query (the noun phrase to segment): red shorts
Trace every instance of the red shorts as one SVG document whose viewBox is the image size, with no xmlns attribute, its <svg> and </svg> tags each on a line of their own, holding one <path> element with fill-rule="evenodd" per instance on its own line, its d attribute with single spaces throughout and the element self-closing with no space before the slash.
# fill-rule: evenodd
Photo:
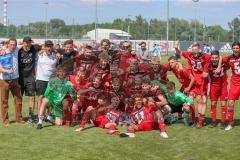
<svg viewBox="0 0 240 160">
<path fill-rule="evenodd" d="M 198 73 L 192 72 L 193 75 L 196 81 L 195 83 L 195 87 L 194 90 L 195 94 L 200 95 L 207 95 L 208 89 L 208 82 L 209 82 L 208 78 L 203 79 L 202 76 L 203 75 Z"/>
<path fill-rule="evenodd" d="M 149 131 L 154 130 L 158 128 L 158 124 L 152 121 L 152 122 L 147 121 L 149 122 L 144 122 L 144 120 L 141 124 L 137 125 L 138 129 L 138 131 Z"/>
<path fill-rule="evenodd" d="M 207 80 L 203 81 L 204 82 L 200 85 L 195 85 L 194 92 L 194 93 L 198 95 L 203 95 L 201 96 L 206 95 L 207 95 L 208 89 L 208 80 Z"/>
<path fill-rule="evenodd" d="M 100 116 L 98 117 L 94 120 L 93 121 L 94 125 L 97 127 L 101 128 L 105 128 L 105 125 L 110 122 L 110 120 L 104 116 Z"/>
<path fill-rule="evenodd" d="M 230 83 L 229 96 L 229 100 L 238 100 L 240 95 L 240 85 L 236 85 L 232 83 Z"/>
<path fill-rule="evenodd" d="M 220 96 L 220 101 L 226 101 L 228 98 L 228 93 L 227 84 L 223 84 L 221 85 L 211 85 L 210 88 L 210 100 L 213 101 L 217 101 Z"/>
</svg>

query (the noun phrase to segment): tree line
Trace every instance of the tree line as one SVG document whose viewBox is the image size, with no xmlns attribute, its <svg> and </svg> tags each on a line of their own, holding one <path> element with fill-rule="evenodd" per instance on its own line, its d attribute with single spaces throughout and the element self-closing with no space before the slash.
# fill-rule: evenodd
<svg viewBox="0 0 240 160">
<path fill-rule="evenodd" d="M 192 20 L 187 20 L 176 18 L 171 18 L 169 21 L 169 40 L 193 41 L 194 35 L 194 29 L 196 24 L 196 37 L 197 41 L 216 41 L 220 42 L 235 41 L 240 39 L 240 18 L 235 18 L 228 23 L 229 30 L 222 28 L 220 25 L 206 26 L 198 21 Z M 166 31 L 167 25 L 166 21 L 157 19 L 152 19 L 148 21 L 140 15 L 135 17 L 135 19 L 125 18 L 126 19 L 117 18 L 112 21 L 114 22 L 101 23 L 97 24 L 97 28 L 115 29 L 119 29 L 127 32 L 129 28 L 131 39 L 140 39 L 147 40 L 145 39 L 156 40 L 166 40 Z M 58 38 L 56 39 L 66 38 L 81 39 L 83 35 L 95 28 L 95 23 L 86 24 L 82 25 L 76 24 L 67 25 L 64 20 L 60 19 L 52 19 L 47 22 L 47 26 L 48 30 L 47 35 L 48 38 Z M 17 26 L 12 24 L 5 28 L 0 22 L 0 37 L 8 37 L 21 38 L 27 35 L 29 35 L 35 38 L 45 38 L 46 23 L 39 21 L 40 22 L 29 23 L 26 25 L 19 25 Z"/>
</svg>

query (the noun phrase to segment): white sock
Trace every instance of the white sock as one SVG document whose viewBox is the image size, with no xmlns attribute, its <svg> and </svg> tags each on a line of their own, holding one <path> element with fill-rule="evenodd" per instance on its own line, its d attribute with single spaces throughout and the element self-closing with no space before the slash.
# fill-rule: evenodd
<svg viewBox="0 0 240 160">
<path fill-rule="evenodd" d="M 40 116 L 42 115 L 38 116 L 38 124 L 42 124 L 44 117 L 45 116 Z"/>
<path fill-rule="evenodd" d="M 47 120 L 51 121 L 52 119 L 53 118 L 49 115 L 47 115 Z"/>
</svg>

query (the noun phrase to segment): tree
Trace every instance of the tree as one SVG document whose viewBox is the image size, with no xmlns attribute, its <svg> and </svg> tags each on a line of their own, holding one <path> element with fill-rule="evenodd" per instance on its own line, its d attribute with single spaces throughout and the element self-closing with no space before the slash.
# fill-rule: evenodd
<svg viewBox="0 0 240 160">
<path fill-rule="evenodd" d="M 231 31 L 230 30 L 230 34 L 232 37 L 232 41 L 237 41 L 238 40 L 239 42 L 240 38 L 240 20 L 237 16 L 237 18 L 235 18 L 230 22 L 228 24 L 229 27 Z"/>
</svg>

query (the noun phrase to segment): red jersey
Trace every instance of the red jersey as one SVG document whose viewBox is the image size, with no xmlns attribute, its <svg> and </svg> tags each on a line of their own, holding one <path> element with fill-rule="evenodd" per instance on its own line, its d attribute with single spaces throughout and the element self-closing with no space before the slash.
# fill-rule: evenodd
<svg viewBox="0 0 240 160">
<path fill-rule="evenodd" d="M 76 64 L 76 68 L 75 73 L 77 73 L 79 67 L 83 67 L 86 71 L 86 77 L 88 78 L 90 75 L 94 67 L 97 63 L 98 61 L 97 57 L 93 56 L 87 57 L 83 54 L 79 55 L 78 53 L 78 55 L 74 57 Z"/>
<path fill-rule="evenodd" d="M 193 72 L 200 73 L 202 73 L 209 64 L 210 62 L 211 56 L 206 53 L 201 53 L 200 57 L 196 59 L 192 54 L 192 52 L 182 52 L 182 56 L 184 56 L 188 61 L 189 65 Z"/>
<path fill-rule="evenodd" d="M 118 123 L 118 121 L 122 113 L 121 112 L 114 109 L 112 109 L 106 113 L 105 117 L 108 119 L 109 119 L 110 122 L 113 122 Z"/>
<path fill-rule="evenodd" d="M 98 103 L 98 99 L 99 95 L 104 93 L 103 90 L 91 90 L 84 94 L 83 98 L 81 100 L 83 104 L 84 109 L 85 109 L 89 106 L 93 106 L 94 108 L 97 107 Z"/>
<path fill-rule="evenodd" d="M 223 62 L 226 62 L 229 68 L 230 67 L 232 69 L 231 84 L 233 84 L 239 86 L 240 86 L 240 56 L 237 57 L 232 54 L 233 55 L 228 56 L 223 58 Z"/>
<path fill-rule="evenodd" d="M 188 69 L 184 67 L 183 68 L 181 71 L 176 70 L 172 70 L 172 71 L 176 77 L 182 85 L 184 88 L 188 87 L 190 83 L 191 79 L 190 81 L 189 75 L 190 77 L 190 73 L 189 69 Z"/>
<path fill-rule="evenodd" d="M 138 60 L 137 55 L 132 55 L 131 52 L 121 51 L 123 52 L 118 53 L 120 56 L 119 68 L 123 69 L 125 71 L 130 65 L 130 59 L 133 59 L 131 58 Z"/>
<path fill-rule="evenodd" d="M 211 85 L 216 85 L 220 86 L 224 83 L 227 82 L 227 74 L 226 72 L 228 68 L 225 62 L 224 64 L 223 62 L 220 73 L 215 73 L 215 71 L 217 68 L 217 66 L 213 66 L 212 63 L 211 64 L 210 63 L 207 71 L 209 74 L 211 81 Z"/>
<path fill-rule="evenodd" d="M 138 110 L 133 111 L 131 112 L 130 117 L 132 121 L 132 123 L 137 124 L 141 124 L 143 122 L 154 122 L 154 111 L 156 111 L 156 106 L 154 105 L 151 105 L 144 107 Z"/>
<path fill-rule="evenodd" d="M 73 89 L 76 90 L 83 88 L 88 88 L 89 84 L 88 80 L 86 79 L 81 81 L 77 81 L 77 79 L 76 81 L 77 75 L 70 75 L 69 77 L 70 81 L 73 85 Z"/>
<path fill-rule="evenodd" d="M 109 89 L 110 85 L 110 81 L 111 77 L 110 72 L 110 67 L 108 64 L 105 69 L 102 69 L 99 65 L 95 67 L 92 73 L 92 75 L 101 75 L 102 79 L 102 83 L 105 89 Z M 104 85 L 108 82 L 109 84 L 109 86 Z"/>
</svg>

